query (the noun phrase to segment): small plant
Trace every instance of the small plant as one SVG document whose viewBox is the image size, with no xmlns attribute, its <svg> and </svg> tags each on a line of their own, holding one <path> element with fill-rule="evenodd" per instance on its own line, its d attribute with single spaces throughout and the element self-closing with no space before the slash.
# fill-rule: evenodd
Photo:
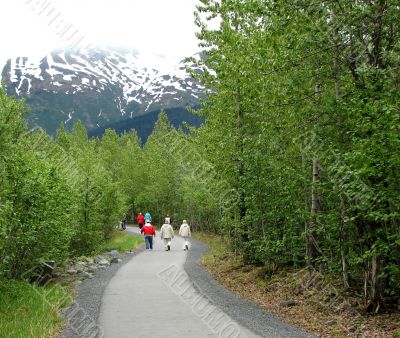
<svg viewBox="0 0 400 338">
<path fill-rule="evenodd" d="M 11 281 L 0 281 L 0 292 L 1 296 L 0 309 L 0 329 L 1 335 L 9 338 L 26 337 L 38 337 L 43 338 L 51 336 L 60 329 L 62 322 L 60 311 L 72 301 L 68 288 L 56 284 L 42 287 L 31 285 L 25 282 L 9 280 Z"/>
</svg>

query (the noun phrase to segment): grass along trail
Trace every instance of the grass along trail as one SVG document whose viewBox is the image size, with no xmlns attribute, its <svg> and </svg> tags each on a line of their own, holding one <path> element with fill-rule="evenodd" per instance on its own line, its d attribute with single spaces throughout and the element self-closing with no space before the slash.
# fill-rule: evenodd
<svg viewBox="0 0 400 338">
<path fill-rule="evenodd" d="M 66 281 L 62 278 L 46 286 L 33 285 L 24 281 L 6 280 L 0 280 L 0 338 L 24 338 L 28 337 L 39 338 L 59 337 L 64 321 L 62 311 L 67 307 L 73 303 L 75 295 L 74 282 L 77 278 L 70 281 Z M 97 253 L 100 254 L 107 251 L 114 250 L 118 250 L 122 253 L 128 250 L 133 250 L 143 244 L 142 238 L 126 232 L 116 231 L 109 240 L 104 243 Z"/>
</svg>

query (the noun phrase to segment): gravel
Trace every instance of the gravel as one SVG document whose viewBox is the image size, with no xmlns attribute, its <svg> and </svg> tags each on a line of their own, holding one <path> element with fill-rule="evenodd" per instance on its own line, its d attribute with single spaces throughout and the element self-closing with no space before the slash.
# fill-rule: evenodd
<svg viewBox="0 0 400 338">
<path fill-rule="evenodd" d="M 266 312 L 256 304 L 241 299 L 231 292 L 217 283 L 209 273 L 205 269 L 200 266 L 199 261 L 200 257 L 207 251 L 207 246 L 198 240 L 191 239 L 191 249 L 188 253 L 187 259 L 184 267 L 186 272 L 192 280 L 195 287 L 200 293 L 204 295 L 213 303 L 233 319 L 242 325 L 248 328 L 263 337 L 280 337 L 284 338 L 295 337 L 316 337 L 312 335 L 285 323 L 275 316 Z"/>
</svg>

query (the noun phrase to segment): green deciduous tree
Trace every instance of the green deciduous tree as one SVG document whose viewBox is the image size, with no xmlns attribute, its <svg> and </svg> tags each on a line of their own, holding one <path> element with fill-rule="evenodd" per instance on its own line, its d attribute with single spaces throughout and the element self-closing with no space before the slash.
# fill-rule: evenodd
<svg viewBox="0 0 400 338">
<path fill-rule="evenodd" d="M 398 237 L 398 204 L 394 188 L 398 183 L 399 133 L 398 86 L 399 49 L 398 40 L 399 3 L 381 1 L 359 2 L 297 1 L 293 2 L 258 0 L 247 1 L 226 0 L 222 1 L 201 1 L 196 20 L 201 30 L 198 36 L 204 49 L 204 57 L 198 64 L 205 66 L 202 74 L 194 73 L 208 89 L 208 95 L 199 113 L 206 117 L 206 124 L 196 133 L 196 140 L 211 149 L 208 159 L 216 164 L 215 170 L 236 189 L 239 199 L 232 209 L 223 213 L 223 218 L 230 220 L 232 240 L 249 260 L 274 266 L 307 263 L 321 271 L 342 272 L 345 286 L 351 283 L 364 288 L 369 309 L 379 309 L 381 300 L 396 289 L 393 283 L 399 273 L 391 268 L 398 259 L 398 246 L 393 238 Z M 217 29 L 209 29 L 203 16 L 213 20 L 217 17 L 221 22 Z"/>
</svg>

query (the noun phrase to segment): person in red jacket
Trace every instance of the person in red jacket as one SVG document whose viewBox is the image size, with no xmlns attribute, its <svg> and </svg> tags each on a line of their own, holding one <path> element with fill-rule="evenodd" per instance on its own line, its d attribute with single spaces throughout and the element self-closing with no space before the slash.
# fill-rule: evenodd
<svg viewBox="0 0 400 338">
<path fill-rule="evenodd" d="M 141 230 L 144 224 L 145 223 L 143 213 L 142 215 L 141 211 L 137 217 L 137 220 L 138 226 Z"/>
<path fill-rule="evenodd" d="M 146 250 L 152 250 L 153 248 L 153 237 L 157 236 L 156 235 L 155 229 L 153 225 L 151 224 L 149 220 L 147 220 L 144 226 L 140 230 L 143 235 L 144 233 L 145 240 Z"/>
</svg>

